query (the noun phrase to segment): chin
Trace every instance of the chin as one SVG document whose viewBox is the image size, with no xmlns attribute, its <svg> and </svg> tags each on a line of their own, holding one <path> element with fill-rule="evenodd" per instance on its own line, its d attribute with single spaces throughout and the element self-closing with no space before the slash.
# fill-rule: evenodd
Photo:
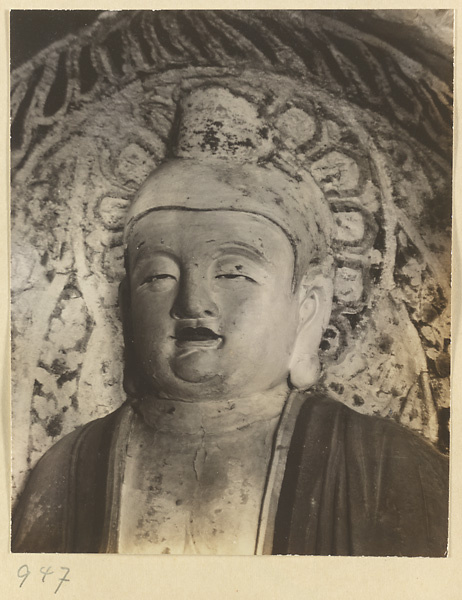
<svg viewBox="0 0 462 600">
<path fill-rule="evenodd" d="M 224 356 L 218 356 L 215 352 L 201 351 L 176 354 L 162 364 L 157 364 L 157 373 L 163 373 L 160 377 L 153 374 L 148 378 L 152 392 L 159 397 L 189 401 L 219 399 L 227 400 L 262 393 L 269 390 L 282 383 L 287 381 L 287 372 L 280 371 L 280 365 L 274 365 L 274 369 L 267 369 L 263 372 L 256 367 L 254 357 L 233 365 L 229 359 L 223 364 Z M 256 368 L 248 368 L 252 364 Z M 244 362 L 246 368 L 242 368 Z"/>
<path fill-rule="evenodd" d="M 233 376 L 230 381 L 225 376 L 214 374 L 212 377 L 205 374 L 196 374 L 196 379 L 192 381 L 192 377 L 188 374 L 188 380 L 177 375 L 173 375 L 166 380 L 156 381 L 156 385 L 153 391 L 158 397 L 188 401 L 215 400 L 229 400 L 244 396 L 248 396 L 263 390 L 256 386 L 254 381 L 247 382 L 240 380 L 237 382 Z"/>
<path fill-rule="evenodd" d="M 222 378 L 216 374 L 211 375 L 207 373 L 202 373 L 196 371 L 192 372 L 179 374 L 171 373 L 168 377 L 158 380 L 157 377 L 153 387 L 153 392 L 161 398 L 165 398 L 192 401 L 205 399 L 224 398 L 225 396 L 227 387 Z"/>
<path fill-rule="evenodd" d="M 175 354 L 169 362 L 169 369 L 171 374 L 177 379 L 186 383 L 199 384 L 206 384 L 220 381 L 220 374 L 222 370 L 220 367 L 220 361 L 216 351 L 192 348 Z"/>
<path fill-rule="evenodd" d="M 196 381 L 186 380 L 178 376 L 173 376 L 167 381 L 158 382 L 154 394 L 161 398 L 176 399 L 190 402 L 206 400 L 221 400 L 226 401 L 239 398 L 251 396 L 255 394 L 263 394 L 283 383 L 287 382 L 287 376 L 283 377 L 280 381 L 257 381 L 252 377 L 245 379 L 243 377 L 237 378 L 235 373 L 228 378 L 222 375 L 214 375 L 213 377 L 203 376 Z"/>
</svg>

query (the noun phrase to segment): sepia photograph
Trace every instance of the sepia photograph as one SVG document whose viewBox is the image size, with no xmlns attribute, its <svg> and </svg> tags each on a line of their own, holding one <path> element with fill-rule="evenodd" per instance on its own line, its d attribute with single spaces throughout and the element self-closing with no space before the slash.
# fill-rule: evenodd
<svg viewBox="0 0 462 600">
<path fill-rule="evenodd" d="M 385 557 L 448 557 L 451 348 L 451 271 L 453 162 L 454 10 L 445 9 L 371 10 L 14 10 L 10 12 L 11 494 L 11 552 L 47 553 L 240 556 L 269 555 Z"/>
</svg>

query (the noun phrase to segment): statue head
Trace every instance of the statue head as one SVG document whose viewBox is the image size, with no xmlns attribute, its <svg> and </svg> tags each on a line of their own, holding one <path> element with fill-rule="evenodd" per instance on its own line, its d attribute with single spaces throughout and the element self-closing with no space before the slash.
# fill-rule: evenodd
<svg viewBox="0 0 462 600">
<path fill-rule="evenodd" d="M 126 352 L 125 388 L 129 395 L 142 396 L 151 394 L 185 400 L 238 397 L 269 390 L 289 379 L 293 387 L 308 388 L 319 376 L 318 348 L 330 315 L 332 292 L 331 262 L 326 237 L 329 227 L 323 212 L 323 198 L 319 189 L 307 173 L 291 173 L 273 163 L 274 148 L 269 128 L 264 125 L 251 103 L 220 88 L 206 88 L 192 93 L 183 102 L 172 157 L 150 175 L 138 192 L 129 211 L 124 234 L 126 250 L 126 277 L 121 286 Z"/>
</svg>

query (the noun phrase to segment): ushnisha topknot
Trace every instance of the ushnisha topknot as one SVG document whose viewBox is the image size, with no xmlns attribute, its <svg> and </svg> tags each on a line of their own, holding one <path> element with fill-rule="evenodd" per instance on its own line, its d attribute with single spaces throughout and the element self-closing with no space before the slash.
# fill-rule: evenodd
<svg viewBox="0 0 462 600">
<path fill-rule="evenodd" d="M 325 263 L 329 256 L 331 220 L 322 192 L 305 169 L 292 167 L 281 168 L 285 161 L 276 155 L 272 126 L 258 115 L 257 107 L 247 100 L 219 87 L 207 87 L 192 91 L 181 103 L 174 138 L 171 143 L 173 157 L 169 158 L 150 174 L 137 193 L 127 215 L 123 241 L 127 246 L 134 224 L 145 215 L 157 210 L 236 211 L 262 216 L 281 228 L 291 243 L 295 257 L 295 278 L 299 279 L 313 263 Z"/>
</svg>

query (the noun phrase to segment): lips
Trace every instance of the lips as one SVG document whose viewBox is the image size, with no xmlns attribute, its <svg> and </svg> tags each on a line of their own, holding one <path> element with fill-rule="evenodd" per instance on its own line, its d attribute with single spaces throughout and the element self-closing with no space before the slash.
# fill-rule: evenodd
<svg viewBox="0 0 462 600">
<path fill-rule="evenodd" d="M 217 334 L 211 329 L 204 327 L 183 327 L 177 331 L 175 337 L 176 345 L 180 347 L 203 346 L 207 347 L 210 346 L 217 346 L 221 344 L 223 337 Z"/>
</svg>

